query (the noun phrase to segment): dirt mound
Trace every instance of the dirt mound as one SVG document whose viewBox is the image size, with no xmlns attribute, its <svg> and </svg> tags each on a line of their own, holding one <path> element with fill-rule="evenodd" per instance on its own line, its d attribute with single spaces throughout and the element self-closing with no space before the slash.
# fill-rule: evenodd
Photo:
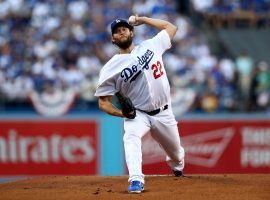
<svg viewBox="0 0 270 200">
<path fill-rule="evenodd" d="M 106 199 L 110 200 L 119 199 L 141 199 L 145 200 L 152 199 L 156 200 L 163 199 L 169 200 L 170 199 L 195 200 L 199 199 L 202 200 L 220 199 L 225 200 L 255 200 L 270 199 L 270 174 L 231 174 L 229 175 L 187 175 L 186 177 L 178 178 L 171 176 L 146 176 L 145 192 L 138 194 L 128 194 L 127 189 L 128 185 L 127 180 L 127 176 L 115 177 L 103 176 L 57 176 L 41 177 L 1 184 L 0 185 L 0 199 L 3 200 L 25 200 L 49 200 L 47 199 L 60 200 L 66 199 L 75 200 L 98 199 Z"/>
</svg>

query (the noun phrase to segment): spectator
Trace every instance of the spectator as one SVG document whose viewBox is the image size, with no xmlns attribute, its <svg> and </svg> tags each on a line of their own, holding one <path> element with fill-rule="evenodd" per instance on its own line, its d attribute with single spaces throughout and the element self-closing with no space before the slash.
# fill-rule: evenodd
<svg viewBox="0 0 270 200">
<path fill-rule="evenodd" d="M 256 89 L 257 97 L 257 105 L 260 110 L 266 110 L 269 108 L 270 102 L 270 71 L 269 66 L 265 61 L 261 61 L 258 65 L 258 72 L 256 78 L 257 85 Z"/>
<path fill-rule="evenodd" d="M 253 61 L 251 57 L 245 52 L 242 52 L 236 59 L 236 70 L 238 74 L 238 83 L 240 95 L 242 101 L 245 104 L 243 109 L 246 109 L 247 104 L 246 103 L 249 97 L 249 92 L 251 81 L 251 75 L 253 68 Z"/>
</svg>

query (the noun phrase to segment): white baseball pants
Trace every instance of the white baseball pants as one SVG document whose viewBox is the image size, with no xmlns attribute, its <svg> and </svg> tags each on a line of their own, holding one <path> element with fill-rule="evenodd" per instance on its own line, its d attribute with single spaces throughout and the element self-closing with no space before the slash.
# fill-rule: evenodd
<svg viewBox="0 0 270 200">
<path fill-rule="evenodd" d="M 123 137 L 125 153 L 126 163 L 128 168 L 129 174 L 129 181 L 137 180 L 144 183 L 144 175 L 142 172 L 142 155 L 141 140 L 144 135 L 150 130 L 153 138 L 159 143 L 166 153 L 166 160 L 168 164 L 172 170 L 183 170 L 184 166 L 184 150 L 181 144 L 176 120 L 172 111 L 171 106 L 166 110 L 162 111 L 156 115 L 152 116 L 140 111 L 137 111 L 137 115 L 135 119 L 125 119 L 124 124 L 124 137 Z"/>
</svg>

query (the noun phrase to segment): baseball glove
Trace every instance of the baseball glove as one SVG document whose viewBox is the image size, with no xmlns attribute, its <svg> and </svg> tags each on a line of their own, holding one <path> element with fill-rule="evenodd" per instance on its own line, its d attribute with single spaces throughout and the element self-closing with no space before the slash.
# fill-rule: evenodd
<svg viewBox="0 0 270 200">
<path fill-rule="evenodd" d="M 134 119 L 136 116 L 136 110 L 132 102 L 129 98 L 125 96 L 119 91 L 120 92 L 115 93 L 116 98 L 117 97 L 122 110 L 123 115 L 127 118 L 132 119 Z"/>
</svg>

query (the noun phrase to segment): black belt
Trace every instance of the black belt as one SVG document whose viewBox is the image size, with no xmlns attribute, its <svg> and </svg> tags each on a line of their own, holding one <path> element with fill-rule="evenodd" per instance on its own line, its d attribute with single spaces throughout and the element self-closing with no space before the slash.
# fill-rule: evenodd
<svg viewBox="0 0 270 200">
<path fill-rule="evenodd" d="M 139 110 L 151 116 L 153 116 L 159 113 L 164 110 L 168 109 L 168 105 L 166 105 L 162 107 L 152 111 L 147 111 Z"/>
</svg>

